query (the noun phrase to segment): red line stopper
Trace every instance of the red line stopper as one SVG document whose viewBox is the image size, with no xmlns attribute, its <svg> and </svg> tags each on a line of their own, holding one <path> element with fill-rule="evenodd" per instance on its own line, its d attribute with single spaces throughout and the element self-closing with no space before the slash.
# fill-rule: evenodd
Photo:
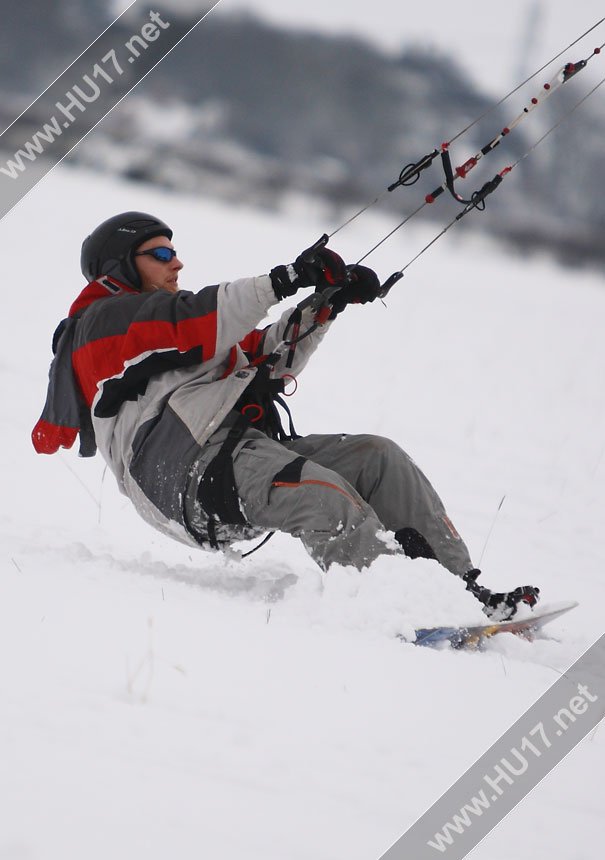
<svg viewBox="0 0 605 860">
<path fill-rule="evenodd" d="M 459 178 L 465 178 L 468 173 L 477 165 L 478 161 L 476 157 L 470 157 L 463 165 L 456 168 L 456 173 Z"/>
</svg>

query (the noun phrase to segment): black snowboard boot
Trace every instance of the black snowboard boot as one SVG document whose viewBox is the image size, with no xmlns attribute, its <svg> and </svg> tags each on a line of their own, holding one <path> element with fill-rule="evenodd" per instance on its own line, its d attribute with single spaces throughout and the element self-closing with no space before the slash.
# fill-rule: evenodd
<svg viewBox="0 0 605 860">
<path fill-rule="evenodd" d="M 499 622 L 510 620 L 516 613 L 520 603 L 524 603 L 533 608 L 539 601 L 540 589 L 533 586 L 524 586 L 518 587 L 512 591 L 503 593 L 497 593 L 481 586 L 476 581 L 482 571 L 474 569 L 462 576 L 467 588 L 478 601 L 483 604 L 483 611 L 492 621 Z"/>
</svg>

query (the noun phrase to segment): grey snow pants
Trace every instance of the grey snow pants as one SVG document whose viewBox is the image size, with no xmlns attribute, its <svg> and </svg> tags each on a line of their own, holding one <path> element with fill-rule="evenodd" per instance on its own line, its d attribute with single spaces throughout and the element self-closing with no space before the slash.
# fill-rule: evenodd
<svg viewBox="0 0 605 860">
<path fill-rule="evenodd" d="M 362 569 L 379 556 L 404 551 L 385 531 L 417 535 L 430 551 L 415 554 L 432 557 L 458 577 L 473 568 L 467 547 L 448 518 L 441 500 L 423 473 L 403 450 L 389 439 L 372 435 L 311 435 L 287 442 L 278 442 L 251 428 L 245 434 L 234 455 L 233 462 L 235 482 L 242 510 L 248 523 L 264 530 L 278 530 L 300 538 L 309 553 L 324 571 L 334 562 Z M 220 448 L 225 435 L 220 429 L 209 441 L 198 475 Z M 196 520 L 203 515 L 197 502 Z M 234 540 L 239 529 L 234 527 Z"/>
</svg>

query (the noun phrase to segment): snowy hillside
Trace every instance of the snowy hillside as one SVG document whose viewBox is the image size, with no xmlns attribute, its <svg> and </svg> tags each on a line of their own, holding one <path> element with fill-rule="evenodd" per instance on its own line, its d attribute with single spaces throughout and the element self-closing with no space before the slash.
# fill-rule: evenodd
<svg viewBox="0 0 605 860">
<path fill-rule="evenodd" d="M 393 634 L 431 623 L 482 621 L 478 606 L 454 578 L 432 562 L 385 559 L 365 573 L 336 569 L 323 578 L 297 542 L 281 535 L 242 564 L 172 544 L 137 519 L 98 458 L 82 461 L 73 450 L 48 458 L 36 456 L 28 437 L 44 403 L 51 334 L 83 283 L 78 266 L 80 241 L 98 222 L 122 209 L 152 210 L 173 225 L 185 289 L 266 270 L 294 256 L 335 224 L 310 203 L 294 199 L 281 217 L 150 191 L 61 167 L 2 221 L 5 254 L 0 379 L 2 390 L 0 613 L 0 860 L 104 860 L 111 858 L 253 860 L 368 860 L 379 857 L 481 753 L 603 632 L 605 471 L 605 281 L 599 273 L 563 271 L 540 259 L 507 257 L 488 242 L 452 231 L 409 270 L 386 303 L 346 311 L 301 379 L 292 405 L 299 432 L 369 431 L 393 437 L 423 467 L 437 487 L 490 587 L 502 589 L 530 582 L 541 586 L 544 604 L 577 598 L 581 607 L 548 628 L 556 639 L 530 644 L 503 635 L 481 655 L 425 650 L 398 643 Z M 602 832 L 605 735 L 597 729 L 471 855 L 485 860 L 593 860 Z M 403 231 L 369 260 L 383 277 L 402 267 L 435 232 Z M 366 216 L 334 238 L 333 248 L 356 260 L 392 225 L 383 217 Z M 501 497 L 506 498 L 483 554 Z"/>
</svg>

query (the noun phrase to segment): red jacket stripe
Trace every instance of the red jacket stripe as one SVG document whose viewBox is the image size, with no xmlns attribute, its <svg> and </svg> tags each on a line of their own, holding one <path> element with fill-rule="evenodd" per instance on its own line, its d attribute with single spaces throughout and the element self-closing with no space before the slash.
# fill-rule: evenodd
<svg viewBox="0 0 605 860">
<path fill-rule="evenodd" d="M 73 367 L 87 405 L 91 406 L 97 392 L 99 383 L 122 374 L 128 364 L 134 362 L 152 352 L 175 349 L 183 353 L 201 345 L 203 352 L 203 361 L 214 357 L 216 346 L 216 310 L 203 317 L 181 320 L 175 324 L 161 321 L 144 321 L 131 323 L 126 334 L 103 338 L 91 341 L 73 352 Z"/>
</svg>

